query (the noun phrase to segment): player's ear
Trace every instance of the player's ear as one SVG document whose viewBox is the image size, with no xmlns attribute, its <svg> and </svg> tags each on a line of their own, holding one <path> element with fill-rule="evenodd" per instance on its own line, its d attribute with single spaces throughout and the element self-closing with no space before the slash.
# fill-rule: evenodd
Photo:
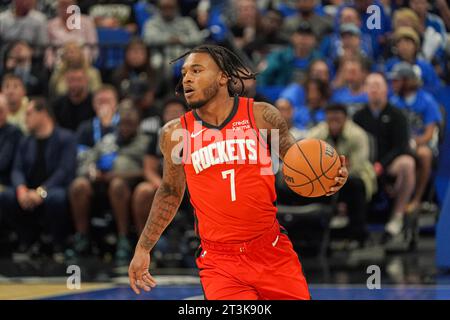
<svg viewBox="0 0 450 320">
<path fill-rule="evenodd" d="M 219 80 L 219 84 L 222 86 L 227 86 L 227 83 L 230 81 L 232 81 L 230 76 L 229 78 L 224 72 L 220 72 Z"/>
</svg>

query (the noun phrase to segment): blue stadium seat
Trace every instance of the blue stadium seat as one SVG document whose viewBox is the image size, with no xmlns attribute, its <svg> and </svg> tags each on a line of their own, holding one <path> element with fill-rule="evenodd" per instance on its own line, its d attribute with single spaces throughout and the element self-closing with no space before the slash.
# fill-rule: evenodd
<svg viewBox="0 0 450 320">
<path fill-rule="evenodd" d="M 103 70 L 108 69 L 113 69 L 120 65 L 124 59 L 124 49 L 131 37 L 131 33 L 126 30 L 121 28 L 114 29 L 106 28 L 97 28 L 99 48 L 99 56 L 95 64 L 96 67 Z"/>
</svg>

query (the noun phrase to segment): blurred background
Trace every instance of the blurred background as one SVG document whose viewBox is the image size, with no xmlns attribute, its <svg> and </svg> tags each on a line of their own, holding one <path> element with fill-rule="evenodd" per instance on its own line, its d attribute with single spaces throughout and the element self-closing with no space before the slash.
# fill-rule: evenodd
<svg viewBox="0 0 450 320">
<path fill-rule="evenodd" d="M 288 189 L 277 172 L 278 218 L 289 232 L 315 299 L 450 299 L 450 187 L 450 132 L 447 124 L 450 110 L 450 0 L 381 0 L 369 1 L 321 0 L 105 0 L 101 1 L 67 0 L 0 0 L 0 299 L 131 299 L 135 297 L 127 286 L 127 268 L 138 237 L 143 228 L 155 193 L 161 181 L 161 154 L 158 144 L 160 127 L 189 110 L 183 97 L 174 95 L 183 61 L 168 63 L 199 43 L 221 44 L 236 53 L 258 76 L 245 82 L 245 95 L 274 104 L 279 109 L 296 139 L 321 138 L 347 156 L 350 178 L 344 188 L 334 197 L 313 199 L 301 198 Z M 152 269 L 161 286 L 139 299 L 178 299 L 202 297 L 193 254 L 200 243 L 194 231 L 194 218 L 187 194 L 174 220 L 152 252 Z M 67 289 L 67 266 L 80 266 L 82 290 Z M 367 290 L 368 266 L 380 267 L 382 290 Z"/>
</svg>

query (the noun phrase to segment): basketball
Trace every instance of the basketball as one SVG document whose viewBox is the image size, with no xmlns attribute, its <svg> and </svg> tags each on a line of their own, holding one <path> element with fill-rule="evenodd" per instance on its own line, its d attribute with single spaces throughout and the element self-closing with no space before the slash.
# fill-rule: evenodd
<svg viewBox="0 0 450 320">
<path fill-rule="evenodd" d="M 283 169 L 284 180 L 291 190 L 300 195 L 306 197 L 319 197 L 327 194 L 332 186 L 336 184 L 335 178 L 338 174 L 339 170 L 341 166 L 341 162 L 338 154 L 334 148 L 324 141 L 317 139 L 305 139 L 295 143 L 287 152 L 284 158 Z"/>
</svg>

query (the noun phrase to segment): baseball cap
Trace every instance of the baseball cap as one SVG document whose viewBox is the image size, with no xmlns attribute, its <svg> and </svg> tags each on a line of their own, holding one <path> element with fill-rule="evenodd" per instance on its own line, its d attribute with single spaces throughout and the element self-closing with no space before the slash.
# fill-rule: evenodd
<svg viewBox="0 0 450 320">
<path fill-rule="evenodd" d="M 417 74 L 414 69 L 414 66 L 407 62 L 401 62 L 393 66 L 392 71 L 388 74 L 388 78 L 392 80 L 399 79 L 413 79 L 418 80 L 419 78 Z"/>
</svg>

